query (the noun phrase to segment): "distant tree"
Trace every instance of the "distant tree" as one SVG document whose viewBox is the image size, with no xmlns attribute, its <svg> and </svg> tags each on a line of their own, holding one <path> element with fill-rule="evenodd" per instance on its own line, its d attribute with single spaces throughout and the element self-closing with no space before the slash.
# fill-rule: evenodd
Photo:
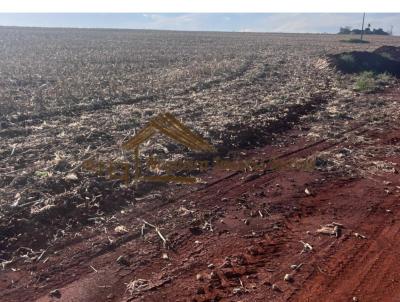
<svg viewBox="0 0 400 302">
<path fill-rule="evenodd" d="M 347 26 L 343 27 L 341 27 L 339 33 L 340 34 L 350 34 L 351 32 L 351 27 Z"/>
<path fill-rule="evenodd" d="M 351 29 L 351 34 L 360 35 L 362 31 L 359 29 L 353 29 L 352 31 Z"/>
<path fill-rule="evenodd" d="M 382 28 L 377 28 L 379 29 L 373 29 L 372 34 L 379 35 L 389 35 L 389 33 L 384 31 Z"/>
</svg>

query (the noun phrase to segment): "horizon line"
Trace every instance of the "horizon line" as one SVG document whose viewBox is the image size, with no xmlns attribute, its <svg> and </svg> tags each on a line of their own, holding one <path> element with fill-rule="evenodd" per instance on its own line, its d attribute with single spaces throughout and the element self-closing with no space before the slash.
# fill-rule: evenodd
<svg viewBox="0 0 400 302">
<path fill-rule="evenodd" d="M 130 30 L 143 31 L 151 31 L 174 32 L 194 32 L 201 33 L 199 32 L 220 33 L 224 33 L 263 34 L 296 34 L 319 35 L 337 35 L 350 36 L 355 34 L 344 34 L 324 32 L 284 32 L 262 31 L 240 31 L 234 30 L 230 31 L 226 30 L 190 30 L 178 29 L 180 30 L 172 29 L 167 29 L 145 28 L 139 28 L 117 27 L 88 27 L 84 26 L 80 27 L 74 26 L 33 26 L 11 25 L 1 25 L 0 23 L 0 28 L 5 28 L 28 29 L 55 29 L 88 30 L 124 30 L 126 31 Z M 365 36 L 399 36 L 395 34 L 389 35 L 380 35 L 368 34 Z"/>
</svg>

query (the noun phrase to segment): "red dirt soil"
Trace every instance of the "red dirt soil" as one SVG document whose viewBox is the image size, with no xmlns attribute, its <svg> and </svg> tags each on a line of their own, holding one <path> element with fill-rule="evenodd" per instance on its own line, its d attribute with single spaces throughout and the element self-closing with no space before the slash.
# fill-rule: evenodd
<svg viewBox="0 0 400 302">
<path fill-rule="evenodd" d="M 162 197 L 153 194 L 112 216 L 99 217 L 99 222 L 78 231 L 66 234 L 63 242 L 48 248 L 41 259 L 32 263 L 15 262 L 0 273 L 0 301 L 320 301 L 400 301 L 400 266 L 399 259 L 400 243 L 397 239 L 400 231 L 400 174 L 396 171 L 354 177 L 344 173 L 320 171 L 272 170 L 267 168 L 262 172 L 228 172 L 215 169 L 202 176 L 206 183 L 193 186 L 171 186 L 160 191 Z M 305 158 L 323 151 L 350 147 L 359 149 L 400 144 L 400 124 L 390 124 L 382 131 L 367 124 L 354 123 L 352 130 L 344 132 L 334 142 L 323 140 L 313 143 L 306 142 L 303 135 L 306 130 L 292 130 L 282 135 L 281 143 L 243 152 L 243 158 L 264 161 L 277 157 L 283 160 Z M 338 236 L 319 234 L 316 230 L 332 222 L 343 225 Z M 147 227 L 142 231 L 143 219 L 159 228 L 160 233 L 168 238 L 166 246 L 153 228 Z M 388 160 L 400 166 L 400 154 L 382 154 L 380 160 Z M 361 135 L 368 139 L 365 143 L 350 141 L 348 137 Z M 118 235 L 114 230 L 117 225 L 124 225 L 128 231 Z M 138 279 L 131 291 L 127 290 L 127 284 Z M 57 288 L 60 296 L 48 294 Z M 290 274 L 291 282 L 283 280 L 286 274 Z M 313 248 L 304 249 L 303 241 Z M 397 90 L 392 96 L 398 98 Z M 116 262 L 121 255 L 124 260 Z"/>
</svg>

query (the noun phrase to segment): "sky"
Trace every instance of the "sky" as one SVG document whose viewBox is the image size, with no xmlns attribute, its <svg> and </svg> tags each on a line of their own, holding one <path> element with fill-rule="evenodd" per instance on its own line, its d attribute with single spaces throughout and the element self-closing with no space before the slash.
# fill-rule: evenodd
<svg viewBox="0 0 400 302">
<path fill-rule="evenodd" d="M 214 31 L 257 32 L 287 32 L 310 33 L 337 33 L 341 26 L 349 26 L 353 28 L 361 28 L 362 13 L 285 13 L 239 14 L 207 13 L 201 14 L 197 13 L 177 14 L 129 13 L 114 14 L 88 13 L 37 13 L 0 13 L 0 25 L 5 26 L 63 27 L 96 28 L 156 29 L 169 30 Z M 400 35 L 400 13 L 367 13 L 365 24 L 371 24 L 371 28 L 382 28 L 388 31 L 393 25 L 393 34 Z"/>
</svg>

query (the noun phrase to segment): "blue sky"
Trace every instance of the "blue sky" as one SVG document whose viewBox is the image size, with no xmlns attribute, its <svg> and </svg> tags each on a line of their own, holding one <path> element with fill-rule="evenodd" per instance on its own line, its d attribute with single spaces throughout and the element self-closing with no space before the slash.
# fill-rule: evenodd
<svg viewBox="0 0 400 302">
<path fill-rule="evenodd" d="M 252 14 L 228 14 L 214 13 L 200 14 L 196 13 L 178 14 L 154 14 L 150 13 L 108 14 L 68 13 L 15 14 L 0 13 L 0 25 L 11 26 L 69 27 L 112 28 L 151 29 L 186 30 L 260 32 L 283 32 L 336 33 L 341 26 L 361 27 L 362 14 L 348 13 L 309 13 L 274 13 Z M 393 25 L 393 33 L 400 36 L 400 13 L 392 13 L 382 14 L 368 13 L 366 17 L 366 24 L 370 23 L 372 27 L 381 27 L 385 30 L 389 30 Z"/>
</svg>

